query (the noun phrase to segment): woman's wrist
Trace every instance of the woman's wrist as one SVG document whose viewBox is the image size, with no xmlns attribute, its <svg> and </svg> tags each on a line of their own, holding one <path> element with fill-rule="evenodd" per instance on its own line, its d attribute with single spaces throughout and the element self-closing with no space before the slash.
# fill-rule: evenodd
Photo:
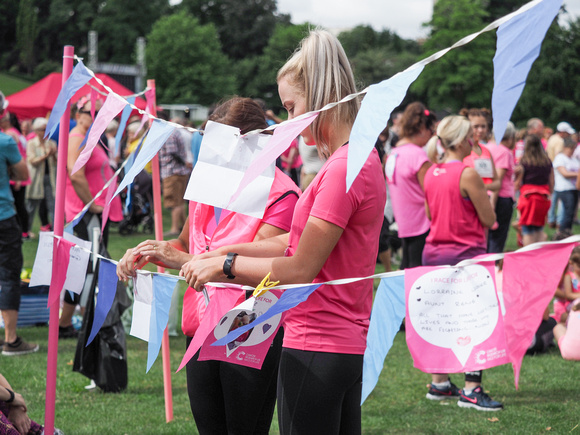
<svg viewBox="0 0 580 435">
<path fill-rule="evenodd" d="M 4 387 L 5 390 L 8 394 L 8 398 L 4 399 L 4 402 L 10 405 L 14 402 L 15 396 L 15 394 L 11 389 Z"/>
</svg>

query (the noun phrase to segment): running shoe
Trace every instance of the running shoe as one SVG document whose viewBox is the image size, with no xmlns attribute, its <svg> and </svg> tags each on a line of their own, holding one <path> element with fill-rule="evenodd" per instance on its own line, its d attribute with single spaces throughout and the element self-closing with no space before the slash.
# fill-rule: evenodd
<svg viewBox="0 0 580 435">
<path fill-rule="evenodd" d="M 38 344 L 24 342 L 21 337 L 17 337 L 17 339 L 12 343 L 5 342 L 3 347 L 2 354 L 6 356 L 11 356 L 22 355 L 36 352 L 39 348 Z"/>
<path fill-rule="evenodd" d="M 426 396 L 427 399 L 432 400 L 458 399 L 460 395 L 460 389 L 454 384 L 450 382 L 450 386 L 440 389 L 431 384 L 429 386 L 429 390 Z"/>
<path fill-rule="evenodd" d="M 474 408 L 481 411 L 498 411 L 503 409 L 503 404 L 494 400 L 487 394 L 483 390 L 481 386 L 477 386 L 469 395 L 464 394 L 464 390 L 461 390 L 459 399 L 458 404 L 459 407 L 470 408 Z"/>
</svg>

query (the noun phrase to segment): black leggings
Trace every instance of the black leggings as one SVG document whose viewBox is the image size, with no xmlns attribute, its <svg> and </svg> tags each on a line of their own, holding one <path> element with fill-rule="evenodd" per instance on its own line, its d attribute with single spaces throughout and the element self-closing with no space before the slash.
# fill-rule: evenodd
<svg viewBox="0 0 580 435">
<path fill-rule="evenodd" d="M 425 233 L 417 236 L 401 238 L 402 246 L 402 259 L 400 268 L 403 269 L 417 267 L 422 265 L 422 255 L 423 251 L 429 231 Z"/>
<path fill-rule="evenodd" d="M 284 330 L 280 328 L 263 363 L 261 370 L 219 361 L 198 361 L 199 351 L 186 365 L 187 388 L 192 412 L 200 435 L 211 434 L 259 434 L 268 435 L 276 403 L 276 377 L 278 370 Z M 188 336 L 187 347 L 192 340 Z"/>
<path fill-rule="evenodd" d="M 25 197 L 26 193 L 26 186 L 21 186 L 20 189 L 16 190 L 11 186 L 12 193 L 14 198 L 14 204 L 16 211 L 16 215 L 21 228 L 23 233 L 29 233 L 29 216 L 26 207 Z"/>
<path fill-rule="evenodd" d="M 278 378 L 278 413 L 280 433 L 284 435 L 305 434 L 334 434 L 355 435 L 361 433 L 361 399 L 363 355 L 344 354 L 306 351 L 284 348 L 282 353 Z"/>
</svg>

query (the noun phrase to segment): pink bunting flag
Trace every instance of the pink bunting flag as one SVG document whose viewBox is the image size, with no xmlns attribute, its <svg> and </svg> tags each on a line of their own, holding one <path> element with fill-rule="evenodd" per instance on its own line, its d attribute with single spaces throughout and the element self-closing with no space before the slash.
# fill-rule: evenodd
<svg viewBox="0 0 580 435">
<path fill-rule="evenodd" d="M 110 209 L 112 204 L 112 199 L 117 187 L 116 180 L 114 180 L 107 189 L 105 204 L 102 214 L 102 220 L 101 237 L 104 232 L 104 228 L 108 220 L 109 214 Z"/>
<path fill-rule="evenodd" d="M 238 198 L 242 190 L 250 184 L 254 180 L 287 149 L 293 140 L 316 119 L 319 113 L 314 113 L 302 119 L 297 119 L 277 127 L 274 131 L 273 137 L 268 144 L 250 165 L 244 175 L 237 189 L 228 203 L 231 204 Z"/>
<path fill-rule="evenodd" d="M 70 259 L 70 250 L 75 244 L 63 238 L 56 238 L 53 247 L 53 252 L 52 273 L 47 307 L 51 308 L 58 300 L 66 279 L 67 271 Z"/>
<path fill-rule="evenodd" d="M 155 92 L 154 88 L 149 90 L 145 92 L 146 102 L 147 100 L 145 111 L 148 115 L 152 113 L 153 102 L 155 101 Z M 141 120 L 139 127 L 135 133 L 136 136 L 140 131 L 141 131 L 145 124 L 145 123 L 149 121 L 149 116 L 144 115 Z"/>
<path fill-rule="evenodd" d="M 73 167 L 72 174 L 76 172 L 86 164 L 90 157 L 94 148 L 97 144 L 103 132 L 116 115 L 122 111 L 126 104 L 124 100 L 118 97 L 113 94 L 109 94 L 105 102 L 99 112 L 95 121 L 90 130 L 86 145 L 81 152 Z"/>
<path fill-rule="evenodd" d="M 181 370 L 197 352 L 204 343 L 219 321 L 231 308 L 235 306 L 241 294 L 240 290 L 218 289 L 211 298 L 199 327 L 196 332 L 176 372 Z M 193 291 L 191 288 L 187 291 Z"/>
<path fill-rule="evenodd" d="M 95 117 L 96 102 L 98 98 L 98 94 L 95 88 L 93 86 L 91 89 L 90 95 L 91 107 L 90 111 L 91 115 L 91 117 L 94 121 Z"/>
<path fill-rule="evenodd" d="M 525 353 L 532 341 L 536 331 L 542 319 L 543 314 L 554 294 L 564 270 L 567 266 L 571 252 L 576 243 L 568 243 L 548 244 L 538 249 L 521 252 L 505 253 L 503 269 L 503 296 L 505 307 L 505 314 L 504 319 L 506 338 L 509 354 L 509 359 L 513 366 L 516 390 L 518 387 L 520 370 Z"/>
</svg>

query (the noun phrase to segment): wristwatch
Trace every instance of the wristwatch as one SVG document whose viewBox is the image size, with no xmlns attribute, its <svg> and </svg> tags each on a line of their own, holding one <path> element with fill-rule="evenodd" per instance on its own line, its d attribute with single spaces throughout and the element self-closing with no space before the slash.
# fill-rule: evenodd
<svg viewBox="0 0 580 435">
<path fill-rule="evenodd" d="M 7 388 L 5 388 L 8 393 L 9 393 L 10 396 L 11 397 L 3 402 L 7 403 L 12 403 L 15 399 L 15 395 L 13 391 Z"/>
<path fill-rule="evenodd" d="M 227 253 L 226 258 L 223 265 L 223 271 L 227 278 L 230 279 L 234 279 L 235 277 L 232 273 L 231 269 L 232 269 L 233 264 L 235 257 L 239 254 L 230 252 L 231 253 Z"/>
</svg>

